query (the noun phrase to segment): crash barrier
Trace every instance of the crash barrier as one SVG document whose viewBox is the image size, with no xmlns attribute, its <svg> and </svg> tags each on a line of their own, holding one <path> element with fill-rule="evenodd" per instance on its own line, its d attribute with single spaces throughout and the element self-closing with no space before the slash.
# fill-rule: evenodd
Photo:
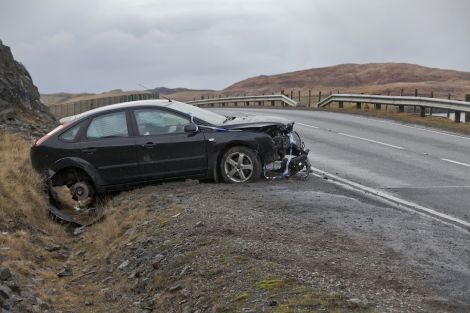
<svg viewBox="0 0 470 313">
<path fill-rule="evenodd" d="M 404 112 L 406 107 L 413 107 L 413 111 L 419 110 L 421 117 L 425 117 L 427 110 L 431 116 L 433 113 L 433 109 L 447 112 L 448 118 L 452 111 L 455 115 L 454 121 L 459 124 L 462 113 L 465 113 L 465 122 L 470 122 L 470 102 L 454 100 L 432 98 L 424 97 L 402 96 L 364 95 L 366 94 L 333 94 L 317 103 L 318 108 L 329 106 L 333 103 L 337 103 L 339 108 L 343 108 L 345 103 L 355 103 L 357 109 L 361 109 L 363 104 L 373 104 L 376 110 L 380 110 L 382 105 L 390 105 L 398 107 L 398 112 Z M 470 100 L 470 96 L 468 94 L 465 99 Z"/>
<path fill-rule="evenodd" d="M 50 105 L 49 108 L 51 112 L 55 117 L 59 119 L 63 117 L 74 115 L 96 108 L 117 103 L 143 100 L 152 99 L 159 99 L 159 93 L 143 92 L 137 93 L 129 93 L 121 95 L 108 97 L 101 97 L 89 98 L 81 100 L 66 102 L 55 105 Z"/>
<path fill-rule="evenodd" d="M 212 98 L 197 100 L 189 101 L 186 103 L 201 107 L 253 107 L 259 106 L 267 107 L 265 106 L 274 107 L 280 107 L 297 106 L 298 102 L 282 94 L 276 94 L 274 95 L 248 96 L 224 97 Z"/>
</svg>

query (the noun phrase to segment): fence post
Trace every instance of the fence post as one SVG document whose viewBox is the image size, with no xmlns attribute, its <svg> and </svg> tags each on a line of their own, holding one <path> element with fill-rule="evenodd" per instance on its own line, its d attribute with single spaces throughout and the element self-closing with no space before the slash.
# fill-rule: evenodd
<svg viewBox="0 0 470 313">
<path fill-rule="evenodd" d="M 308 106 L 310 109 L 311 105 L 311 91 L 309 88 L 308 101 Z"/>
<path fill-rule="evenodd" d="M 298 90 L 298 101 L 300 104 L 301 100 L 301 92 L 302 91 Z"/>
</svg>

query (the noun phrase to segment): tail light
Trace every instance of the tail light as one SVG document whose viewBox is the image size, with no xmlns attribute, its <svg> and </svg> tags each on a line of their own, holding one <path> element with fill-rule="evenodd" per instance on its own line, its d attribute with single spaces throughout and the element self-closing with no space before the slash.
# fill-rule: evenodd
<svg viewBox="0 0 470 313">
<path fill-rule="evenodd" d="M 58 126 L 44 136 L 37 140 L 33 142 L 32 146 L 34 147 L 38 146 L 43 143 L 48 139 L 54 134 L 63 129 L 67 124 L 62 124 Z"/>
</svg>

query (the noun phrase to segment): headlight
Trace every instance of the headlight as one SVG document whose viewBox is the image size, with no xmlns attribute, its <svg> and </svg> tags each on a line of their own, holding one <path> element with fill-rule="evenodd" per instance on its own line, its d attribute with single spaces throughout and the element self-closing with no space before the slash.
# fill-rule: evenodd
<svg viewBox="0 0 470 313">
<path fill-rule="evenodd" d="M 291 135 L 291 143 L 295 145 L 300 149 L 304 149 L 305 146 L 303 142 L 300 137 L 300 136 L 297 132 L 293 131 L 290 135 Z"/>
</svg>

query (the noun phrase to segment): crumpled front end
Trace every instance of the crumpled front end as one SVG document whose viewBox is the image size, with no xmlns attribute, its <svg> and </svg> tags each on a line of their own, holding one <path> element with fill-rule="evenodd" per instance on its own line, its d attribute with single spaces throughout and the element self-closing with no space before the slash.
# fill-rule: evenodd
<svg viewBox="0 0 470 313">
<path fill-rule="evenodd" d="M 309 175 L 311 166 L 308 157 L 309 149 L 307 149 L 299 134 L 293 130 L 293 123 L 289 123 L 288 125 L 277 125 L 265 130 L 272 137 L 275 147 L 277 156 L 274 161 L 267 164 L 264 164 L 263 169 L 264 176 L 269 179 L 274 179 L 285 178 L 296 175 L 298 173 L 302 172 L 306 178 Z"/>
</svg>

